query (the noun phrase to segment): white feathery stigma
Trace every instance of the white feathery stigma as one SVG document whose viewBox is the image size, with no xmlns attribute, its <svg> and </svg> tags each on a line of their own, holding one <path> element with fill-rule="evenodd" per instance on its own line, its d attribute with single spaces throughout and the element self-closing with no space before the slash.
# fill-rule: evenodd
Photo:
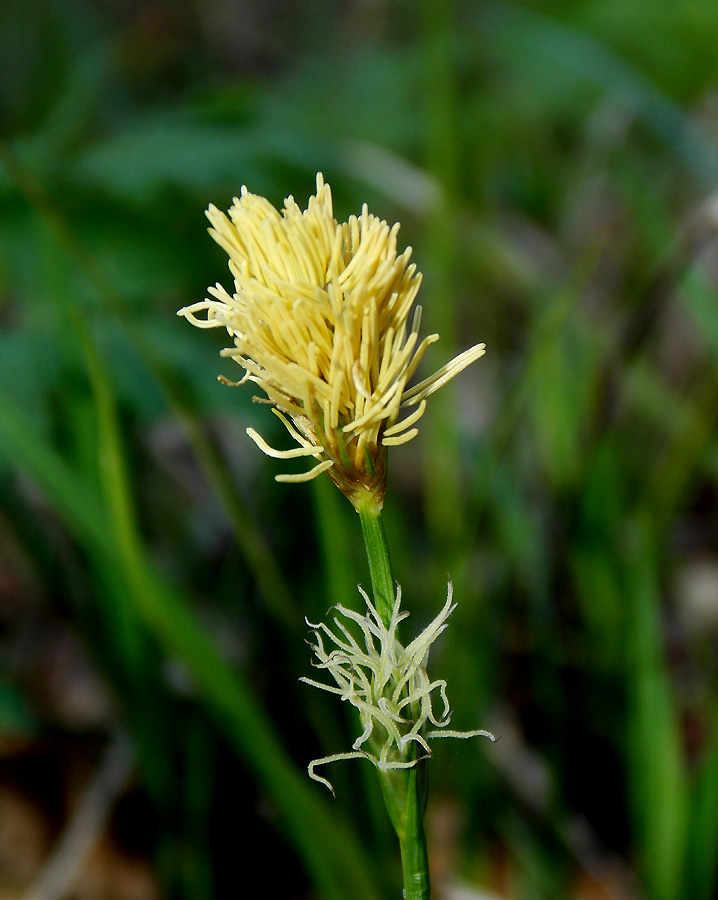
<svg viewBox="0 0 718 900">
<path fill-rule="evenodd" d="M 313 760 L 308 766 L 309 776 L 333 790 L 330 782 L 316 773 L 316 767 L 340 760 L 363 758 L 370 760 L 380 770 L 411 768 L 421 759 L 431 756 L 429 740 L 441 737 L 469 738 L 479 736 L 495 738 L 485 730 L 459 731 L 449 730 L 450 712 L 444 680 L 431 681 L 426 670 L 430 646 L 446 628 L 448 619 L 454 609 L 452 585 L 449 581 L 447 601 L 437 616 L 406 648 L 397 639 L 397 625 L 410 614 L 400 610 L 401 589 L 398 585 L 391 618 L 387 628 L 366 592 L 359 588 L 367 607 L 367 615 L 362 615 L 341 605 L 336 606 L 333 625 L 306 623 L 314 630 L 315 642 L 311 646 L 317 661 L 314 665 L 330 674 L 336 684 L 330 684 L 304 677 L 301 681 L 339 696 L 353 705 L 359 712 L 362 729 L 351 750 Z M 442 708 L 438 713 L 432 706 L 437 695 Z"/>
</svg>

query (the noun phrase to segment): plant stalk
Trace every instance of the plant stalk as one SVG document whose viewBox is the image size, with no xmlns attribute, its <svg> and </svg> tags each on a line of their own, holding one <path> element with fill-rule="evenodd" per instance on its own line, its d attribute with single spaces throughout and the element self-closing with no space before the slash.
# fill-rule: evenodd
<svg viewBox="0 0 718 900">
<path fill-rule="evenodd" d="M 426 770 L 424 761 L 419 761 L 412 768 L 379 770 L 382 791 L 388 812 L 400 844 L 404 890 L 403 894 L 404 900 L 430 900 L 429 872 L 424 820 L 426 793 Z M 385 625 L 389 626 L 394 604 L 395 590 L 392 577 L 387 543 L 380 510 L 368 502 L 356 507 L 359 514 L 370 571 L 375 606 Z"/>
<path fill-rule="evenodd" d="M 395 589 L 392 577 L 387 542 L 380 511 L 371 502 L 366 502 L 357 508 L 360 518 L 361 525 L 369 566 L 375 606 L 384 624 L 388 628 L 390 624 L 395 596 Z"/>
</svg>

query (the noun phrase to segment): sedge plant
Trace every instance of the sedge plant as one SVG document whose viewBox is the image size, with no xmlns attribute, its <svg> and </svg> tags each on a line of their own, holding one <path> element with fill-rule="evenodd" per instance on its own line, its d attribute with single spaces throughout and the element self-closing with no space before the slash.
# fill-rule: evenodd
<svg viewBox="0 0 718 900">
<path fill-rule="evenodd" d="M 330 623 L 312 624 L 314 664 L 324 677 L 300 679 L 310 685 L 335 694 L 357 709 L 360 731 L 351 748 L 309 762 L 308 776 L 333 791 L 331 782 L 316 769 L 339 760 L 366 759 L 376 767 L 387 809 L 400 843 L 405 899 L 429 900 L 430 890 L 424 822 L 427 765 L 433 738 L 491 736 L 487 731 L 451 731 L 445 680 L 431 680 L 426 668 L 431 645 L 444 630 L 455 606 L 450 582 L 447 599 L 435 619 L 415 639 L 403 644 L 400 633 L 409 611 L 402 609 L 402 589 L 393 579 L 381 515 L 387 484 L 387 451 L 414 438 L 429 396 L 485 353 L 484 343 L 475 344 L 421 382 L 408 387 L 429 345 L 439 339 L 436 333 L 420 339 L 421 307 L 414 305 L 422 277 L 410 260 L 411 248 L 397 252 L 398 223 L 392 227 L 364 209 L 341 224 L 334 218 L 330 188 L 318 173 L 316 193 L 303 211 L 290 195 L 280 213 L 269 201 L 244 189 L 226 214 L 209 205 L 210 234 L 227 253 L 235 288 L 231 294 L 219 284 L 209 289 L 209 297 L 178 312 L 199 328 L 225 328 L 234 343 L 221 354 L 235 360 L 245 372 L 236 385 L 254 381 L 292 439 L 292 448 L 275 450 L 252 427 L 248 435 L 267 456 L 285 460 L 307 456 L 311 467 L 298 474 L 276 474 L 279 482 L 304 482 L 326 473 L 357 511 L 370 570 L 372 596 L 360 589 L 362 612 L 341 604 L 334 608 Z"/>
</svg>

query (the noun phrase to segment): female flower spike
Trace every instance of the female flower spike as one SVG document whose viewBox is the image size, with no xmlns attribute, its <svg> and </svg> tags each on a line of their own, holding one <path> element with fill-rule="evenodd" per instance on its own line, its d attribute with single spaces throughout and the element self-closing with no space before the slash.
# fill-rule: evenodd
<svg viewBox="0 0 718 900">
<path fill-rule="evenodd" d="M 365 592 L 359 588 L 369 611 L 364 616 L 340 605 L 335 607 L 334 630 L 324 623 L 307 623 L 314 632 L 316 642 L 310 645 L 318 661 L 313 665 L 330 673 L 337 686 L 302 677 L 300 681 L 337 695 L 358 709 L 363 731 L 353 744 L 353 750 L 312 760 L 308 768 L 310 777 L 334 791 L 328 780 L 316 774 L 316 767 L 344 759 L 367 758 L 381 771 L 410 768 L 432 754 L 427 740 L 443 737 L 464 738 L 483 736 L 495 741 L 494 736 L 486 730 L 457 731 L 449 729 L 450 713 L 444 680 L 431 681 L 426 670 L 430 647 L 447 626 L 447 620 L 455 608 L 452 586 L 450 581 L 447 600 L 439 614 L 406 648 L 397 639 L 397 625 L 410 614 L 400 610 L 401 590 L 398 584 L 390 621 L 386 625 Z M 433 700 L 437 694 L 443 708 L 440 713 L 433 708 Z"/>
<path fill-rule="evenodd" d="M 422 277 L 409 262 L 411 247 L 397 255 L 398 223 L 392 227 L 364 209 L 341 225 L 333 216 L 331 190 L 318 173 L 316 194 L 303 212 L 290 195 L 280 213 L 267 200 L 242 189 L 226 216 L 211 204 L 207 212 L 211 236 L 227 252 L 236 290 L 232 296 L 217 283 L 205 300 L 181 309 L 178 313 L 200 328 L 225 327 L 235 343 L 221 354 L 235 359 L 246 371 L 240 383 L 251 380 L 260 386 L 297 446 L 289 450 L 274 450 L 251 428 L 247 432 L 263 452 L 276 458 L 313 457 L 317 464 L 304 474 L 276 476 L 278 481 L 306 481 L 325 470 L 357 507 L 370 495 L 378 510 L 384 498 L 387 447 L 410 441 L 418 432 L 415 426 L 425 409 L 427 397 L 484 353 L 484 344 L 477 344 L 410 389 L 406 387 L 429 345 L 439 338 L 435 333 L 419 341 L 421 306 L 408 321 Z M 403 408 L 417 408 L 400 420 Z"/>
</svg>

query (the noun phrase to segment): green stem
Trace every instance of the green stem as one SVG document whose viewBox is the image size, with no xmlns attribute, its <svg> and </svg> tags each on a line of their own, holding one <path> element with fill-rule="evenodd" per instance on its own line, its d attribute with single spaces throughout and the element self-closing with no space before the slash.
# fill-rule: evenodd
<svg viewBox="0 0 718 900">
<path fill-rule="evenodd" d="M 411 769 L 402 771 L 402 775 L 406 780 L 406 802 L 403 834 L 399 834 L 405 900 L 430 900 L 429 870 L 424 825 L 425 792 L 422 788 L 422 782 L 425 782 L 425 763 L 421 761 Z"/>
<path fill-rule="evenodd" d="M 400 843 L 404 891 L 404 900 L 430 900 L 429 872 L 424 821 L 426 772 L 424 762 L 418 762 L 414 767 L 407 769 L 380 770 L 381 785 L 388 812 Z M 375 607 L 387 628 L 391 619 L 395 594 L 385 533 L 381 517 L 381 511 L 371 501 L 358 505 L 357 510 L 359 514 L 370 571 Z"/>
<path fill-rule="evenodd" d="M 368 502 L 358 506 L 361 525 L 369 566 L 375 606 L 385 626 L 389 628 L 394 604 L 395 590 L 391 570 L 387 542 L 380 511 L 372 504 Z"/>
</svg>

